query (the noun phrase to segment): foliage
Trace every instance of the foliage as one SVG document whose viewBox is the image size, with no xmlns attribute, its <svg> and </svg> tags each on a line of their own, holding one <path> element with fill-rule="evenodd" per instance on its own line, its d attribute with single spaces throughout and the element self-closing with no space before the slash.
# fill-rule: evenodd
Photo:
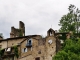
<svg viewBox="0 0 80 60">
<path fill-rule="evenodd" d="M 2 57 L 4 53 L 4 49 L 0 49 L 0 57 Z"/>
<path fill-rule="evenodd" d="M 68 9 L 69 11 L 67 14 L 62 17 L 59 23 L 59 27 L 60 25 L 61 27 L 59 31 L 62 32 L 66 32 L 73 31 L 73 33 L 79 33 L 80 21 L 80 10 L 73 5 L 70 5 Z"/>
<path fill-rule="evenodd" d="M 3 37 L 3 34 L 1 33 L 0 32 L 0 37 L 4 38 Z"/>
<path fill-rule="evenodd" d="M 17 46 L 14 46 L 14 53 L 17 58 L 19 57 L 18 48 Z"/>
<path fill-rule="evenodd" d="M 66 39 L 66 34 L 62 34 L 61 36 L 58 36 L 58 38 L 65 41 Z"/>
<path fill-rule="evenodd" d="M 71 40 L 73 39 L 67 39 L 63 45 L 63 46 L 62 50 L 57 53 L 53 58 L 53 60 L 80 60 L 80 38 L 76 38 L 76 39 Z"/>
<path fill-rule="evenodd" d="M 19 31 L 19 37 L 23 36 L 20 28 Z"/>
<path fill-rule="evenodd" d="M 80 60 L 80 38 L 76 38 L 79 37 L 80 31 L 79 32 L 80 24 L 80 10 L 73 5 L 70 5 L 68 9 L 70 11 L 68 13 L 61 18 L 59 26 L 60 24 L 61 27 L 59 31 L 62 32 L 68 32 L 72 31 L 73 33 L 72 37 L 71 35 L 70 38 L 71 39 L 66 39 L 63 44 L 61 51 L 58 52 L 53 58 L 53 60 Z M 62 39 L 64 38 L 64 36 L 63 38 L 64 34 L 62 37 L 58 37 Z"/>
<path fill-rule="evenodd" d="M 19 37 L 23 36 L 21 30 L 19 30 Z"/>
</svg>

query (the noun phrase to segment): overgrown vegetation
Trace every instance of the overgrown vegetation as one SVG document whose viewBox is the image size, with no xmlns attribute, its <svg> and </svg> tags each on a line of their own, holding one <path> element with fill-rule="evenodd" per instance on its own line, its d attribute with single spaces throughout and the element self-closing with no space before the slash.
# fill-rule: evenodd
<svg viewBox="0 0 80 60">
<path fill-rule="evenodd" d="M 72 31 L 74 33 L 78 33 L 76 34 L 80 33 L 79 29 L 80 27 L 80 11 L 77 7 L 76 9 L 76 6 L 71 4 L 68 9 L 69 11 L 66 15 L 62 15 L 64 16 L 60 19 L 59 26 L 60 26 L 62 27 L 58 30 L 61 32 L 68 32 Z"/>
<path fill-rule="evenodd" d="M 4 54 L 4 49 L 0 49 L 0 56 L 1 58 Z"/>
<path fill-rule="evenodd" d="M 53 60 L 80 60 L 80 38 L 78 39 L 73 39 L 75 40 L 69 39 L 67 39 L 63 45 L 63 46 L 62 50 L 58 52 L 55 56 L 54 58 L 53 56 Z"/>
<path fill-rule="evenodd" d="M 63 33 L 60 37 L 59 35 L 58 38 L 65 41 L 66 39 L 66 34 Z"/>
<path fill-rule="evenodd" d="M 19 37 L 22 37 L 23 36 L 21 30 L 19 30 Z"/>
<path fill-rule="evenodd" d="M 17 46 L 14 46 L 14 53 L 17 58 L 19 57 L 18 48 Z"/>
<path fill-rule="evenodd" d="M 59 24 L 61 27 L 59 31 L 62 32 L 68 32 L 72 31 L 73 33 L 70 37 L 70 39 L 63 39 L 65 38 L 64 35 L 62 37 L 58 37 L 65 40 L 61 49 L 62 50 L 58 52 L 53 58 L 53 60 L 80 60 L 80 37 L 79 39 L 80 35 L 79 37 L 80 31 L 79 32 L 80 24 L 80 10 L 73 5 L 70 5 L 69 8 L 69 13 L 68 14 L 63 16 L 60 21 L 60 24 Z"/>
<path fill-rule="evenodd" d="M 19 56 L 18 47 L 16 46 L 12 47 L 14 48 L 14 54 L 18 59 Z M 5 50 L 6 49 L 0 49 L 0 57 L 1 59 L 4 54 Z"/>
</svg>

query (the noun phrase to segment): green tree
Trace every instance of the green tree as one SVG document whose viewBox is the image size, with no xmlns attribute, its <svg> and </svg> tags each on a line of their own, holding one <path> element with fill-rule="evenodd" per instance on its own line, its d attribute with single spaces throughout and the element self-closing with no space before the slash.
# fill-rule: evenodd
<svg viewBox="0 0 80 60">
<path fill-rule="evenodd" d="M 79 33 L 80 21 L 80 10 L 73 5 L 70 5 L 68 9 L 69 11 L 67 14 L 62 17 L 59 23 L 59 27 L 60 25 L 61 27 L 59 31 L 62 32 L 66 32 L 73 31 L 75 33 Z"/>
<path fill-rule="evenodd" d="M 61 18 L 61 19 L 59 24 L 61 27 L 59 31 L 62 32 L 68 32 L 72 31 L 74 33 L 73 36 L 70 37 L 70 39 L 67 39 L 65 40 L 63 45 L 61 51 L 58 52 L 53 58 L 53 60 L 80 60 L 80 38 L 76 38 L 76 32 L 78 36 L 79 33 L 80 35 L 79 31 L 80 32 L 79 30 L 80 26 L 80 10 L 73 5 L 70 5 L 68 9 L 69 9 L 69 12 Z M 64 34 L 62 37 L 58 37 L 61 38 L 63 38 Z"/>
<path fill-rule="evenodd" d="M 63 46 L 62 50 L 57 53 L 53 58 L 53 60 L 80 60 L 80 43 L 79 45 L 80 41 L 80 38 L 76 39 L 72 39 L 74 40 L 70 39 L 67 39 L 63 45 Z"/>
<path fill-rule="evenodd" d="M 3 38 L 3 34 L 1 33 L 0 32 L 0 37 Z"/>
</svg>

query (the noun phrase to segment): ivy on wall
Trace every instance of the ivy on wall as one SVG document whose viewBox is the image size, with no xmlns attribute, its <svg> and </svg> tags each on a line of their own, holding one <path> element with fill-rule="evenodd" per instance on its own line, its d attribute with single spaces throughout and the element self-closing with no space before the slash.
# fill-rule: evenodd
<svg viewBox="0 0 80 60">
<path fill-rule="evenodd" d="M 17 46 L 14 46 L 14 53 L 17 58 L 19 57 L 18 48 Z"/>
<path fill-rule="evenodd" d="M 19 31 L 19 37 L 23 36 L 20 28 Z"/>
</svg>

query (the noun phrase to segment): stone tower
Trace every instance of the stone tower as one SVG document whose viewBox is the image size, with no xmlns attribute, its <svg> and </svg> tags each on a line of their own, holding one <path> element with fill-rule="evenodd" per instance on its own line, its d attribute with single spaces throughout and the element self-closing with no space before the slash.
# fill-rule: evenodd
<svg viewBox="0 0 80 60">
<path fill-rule="evenodd" d="M 56 53 L 56 44 L 55 31 L 51 28 L 47 31 L 46 44 L 46 49 L 45 47 L 46 51 L 46 53 L 45 56 L 46 54 L 46 59 L 44 60 L 52 60 L 52 58 Z"/>
<path fill-rule="evenodd" d="M 10 39 L 11 38 L 18 37 L 25 36 L 25 26 L 23 22 L 21 21 L 19 21 L 19 29 L 15 28 L 16 27 L 11 27 Z"/>
</svg>

